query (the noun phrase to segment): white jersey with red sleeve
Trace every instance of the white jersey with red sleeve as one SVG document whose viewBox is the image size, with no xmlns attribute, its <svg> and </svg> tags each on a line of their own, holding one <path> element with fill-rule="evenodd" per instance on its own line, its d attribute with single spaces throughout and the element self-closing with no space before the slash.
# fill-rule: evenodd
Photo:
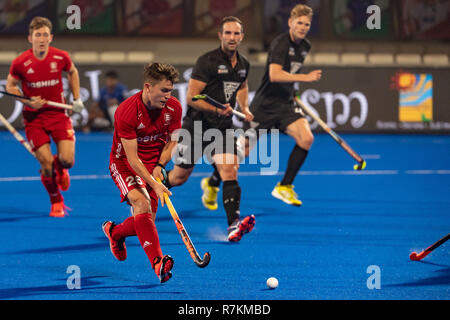
<svg viewBox="0 0 450 320">
<path fill-rule="evenodd" d="M 72 62 L 67 52 L 50 46 L 47 55 L 43 60 L 39 60 L 34 54 L 32 49 L 27 50 L 14 60 L 10 69 L 10 75 L 17 80 L 21 81 L 23 94 L 28 97 L 39 96 L 46 100 L 63 103 L 65 102 L 62 79 L 62 71 L 68 72 L 72 66 Z M 38 111 L 53 110 L 64 113 L 63 109 L 53 107 L 46 105 Z M 24 111 L 36 112 L 36 110 L 26 106 Z"/>
<path fill-rule="evenodd" d="M 122 145 L 121 138 L 131 140 L 136 139 L 138 146 L 138 156 L 147 168 L 153 168 L 158 162 L 164 147 L 170 139 L 171 134 L 176 130 L 181 128 L 182 107 L 179 101 L 174 97 L 170 97 L 163 109 L 147 109 L 142 100 L 142 90 L 120 104 L 115 113 L 114 122 L 115 127 L 112 148 L 110 158 L 111 162 L 127 160 L 125 152 Z"/>
</svg>

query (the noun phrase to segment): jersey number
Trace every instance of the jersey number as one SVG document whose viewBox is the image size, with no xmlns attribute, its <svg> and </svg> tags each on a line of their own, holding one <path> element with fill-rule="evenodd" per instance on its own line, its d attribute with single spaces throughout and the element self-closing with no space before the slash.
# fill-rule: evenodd
<svg viewBox="0 0 450 320">
<path fill-rule="evenodd" d="M 126 179 L 126 181 L 128 185 L 128 187 L 130 187 L 134 185 L 136 185 L 136 183 L 139 185 L 143 185 L 143 183 L 140 177 L 138 176 L 134 177 L 132 176 L 128 176 Z"/>
</svg>

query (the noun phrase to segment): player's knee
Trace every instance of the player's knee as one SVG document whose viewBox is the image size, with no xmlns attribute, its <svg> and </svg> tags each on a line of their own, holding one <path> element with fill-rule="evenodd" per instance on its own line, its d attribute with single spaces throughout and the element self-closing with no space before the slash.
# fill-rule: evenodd
<svg viewBox="0 0 450 320">
<path fill-rule="evenodd" d="M 309 150 L 312 146 L 314 142 L 314 138 L 313 134 L 308 134 L 304 139 L 303 138 L 304 142 L 306 148 L 305 149 Z"/>
<path fill-rule="evenodd" d="M 74 157 L 70 155 L 58 155 L 58 158 L 60 163 L 63 168 L 68 169 L 72 168 L 74 163 Z"/>
<path fill-rule="evenodd" d="M 304 135 L 300 136 L 295 137 L 295 138 L 297 145 L 303 149 L 308 150 L 310 150 L 314 142 L 314 136 L 311 134 L 302 134 Z"/>
<path fill-rule="evenodd" d="M 74 163 L 72 159 L 72 161 L 70 160 L 63 161 L 65 160 L 61 161 L 59 162 L 61 162 L 61 166 L 66 169 L 68 169 L 72 168 Z"/>
<path fill-rule="evenodd" d="M 172 177 L 169 181 L 172 186 L 178 186 L 184 184 L 188 179 L 188 177 L 183 175 L 183 176 L 178 175 L 173 178 L 172 180 Z"/>
<path fill-rule="evenodd" d="M 188 179 L 190 174 L 185 172 L 176 172 L 175 170 L 171 170 L 169 174 L 169 182 L 171 186 L 178 186 L 184 184 Z"/>
<path fill-rule="evenodd" d="M 237 180 L 238 165 L 224 165 L 219 172 L 223 181 L 232 181 Z"/>
<path fill-rule="evenodd" d="M 138 197 L 133 199 L 129 199 L 131 204 L 133 207 L 133 215 L 135 216 L 139 214 L 148 213 L 149 213 L 151 207 L 150 206 L 150 201 L 146 198 L 143 195 L 142 197 Z"/>
</svg>

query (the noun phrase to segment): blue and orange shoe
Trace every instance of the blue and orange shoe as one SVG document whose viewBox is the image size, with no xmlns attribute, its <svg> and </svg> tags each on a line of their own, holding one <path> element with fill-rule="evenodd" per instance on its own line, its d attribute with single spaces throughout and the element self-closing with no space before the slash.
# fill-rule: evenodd
<svg viewBox="0 0 450 320">
<path fill-rule="evenodd" d="M 55 180 L 57 184 L 59 189 L 62 191 L 66 191 L 69 189 L 70 185 L 70 176 L 68 170 L 69 169 L 62 168 L 59 163 L 59 161 L 57 155 L 54 155 L 55 173 L 56 173 Z"/>
<path fill-rule="evenodd" d="M 171 269 L 173 268 L 174 262 L 173 258 L 169 255 L 165 255 L 163 258 L 159 257 L 155 257 L 154 261 L 153 262 L 153 268 L 161 283 L 167 282 L 172 276 Z"/>
<path fill-rule="evenodd" d="M 250 232 L 251 232 L 254 227 L 255 223 L 255 215 L 251 215 L 246 217 L 241 221 L 238 219 L 235 220 L 232 225 L 229 226 L 228 231 L 228 241 L 233 242 L 238 242 L 241 240 L 242 236 Z"/>
<path fill-rule="evenodd" d="M 117 260 L 122 261 L 126 260 L 127 256 L 127 252 L 125 243 L 125 239 L 119 240 L 120 241 L 113 240 L 112 235 L 112 231 L 115 226 L 115 223 L 111 221 L 105 221 L 102 226 L 102 229 L 105 235 L 109 240 L 110 244 L 110 249 L 113 255 Z"/>
</svg>

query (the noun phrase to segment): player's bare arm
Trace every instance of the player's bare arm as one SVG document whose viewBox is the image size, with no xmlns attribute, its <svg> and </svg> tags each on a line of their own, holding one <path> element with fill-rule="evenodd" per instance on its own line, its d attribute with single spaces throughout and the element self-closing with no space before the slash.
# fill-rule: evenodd
<svg viewBox="0 0 450 320">
<path fill-rule="evenodd" d="M 170 161 L 172 157 L 172 152 L 174 148 L 177 144 L 177 140 L 175 140 L 172 138 L 171 137 L 171 141 L 168 142 L 164 148 L 160 157 L 160 161 L 159 162 L 164 165 L 165 165 L 170 162 Z"/>
<path fill-rule="evenodd" d="M 18 95 L 22 95 L 22 93 L 19 87 L 19 85 L 20 81 L 15 78 L 10 74 L 9 74 L 7 78 L 6 91 L 13 94 Z M 30 101 L 31 100 L 17 99 L 22 103 L 27 105 L 34 109 L 39 109 L 43 107 L 47 102 L 47 101 L 38 96 L 35 97 L 30 97 L 34 99 Z"/>
<path fill-rule="evenodd" d="M 177 144 L 177 140 L 176 135 L 172 134 L 171 137 L 170 141 L 166 144 L 162 152 L 160 157 L 159 164 L 166 166 L 172 158 L 172 152 Z M 154 178 L 158 178 L 162 181 L 165 179 L 162 173 L 162 169 L 160 166 L 156 166 L 152 174 Z"/>
<path fill-rule="evenodd" d="M 272 63 L 269 67 L 269 76 L 271 82 L 287 83 L 298 82 L 315 82 L 320 80 L 322 76 L 322 70 L 315 70 L 307 74 L 291 74 L 285 71 L 282 66 L 278 64 Z"/>
<path fill-rule="evenodd" d="M 162 206 L 164 206 L 164 193 L 168 193 L 166 194 L 171 195 L 173 194 L 163 185 L 157 182 L 153 176 L 149 172 L 141 161 L 138 156 L 138 148 L 137 139 L 128 140 L 122 138 L 121 142 L 127 157 L 128 162 L 135 173 L 141 177 L 155 192 L 161 202 Z"/>
<path fill-rule="evenodd" d="M 71 91 L 72 91 L 74 100 L 76 100 L 80 98 L 80 79 L 78 70 L 72 62 L 72 64 L 70 70 L 69 70 L 67 75 L 68 81 Z"/>
<path fill-rule="evenodd" d="M 236 98 L 239 105 L 242 111 L 245 115 L 246 116 L 245 121 L 250 122 L 254 119 L 254 115 L 250 112 L 249 107 L 248 95 L 249 91 L 248 85 L 248 81 L 245 81 L 237 92 Z"/>
<path fill-rule="evenodd" d="M 224 116 L 231 116 L 233 109 L 227 104 L 225 105 L 229 108 L 225 109 L 221 109 L 217 108 L 202 100 L 192 101 L 193 97 L 200 94 L 203 91 L 207 84 L 201 81 L 193 79 L 190 79 L 189 84 L 187 95 L 187 100 L 189 105 L 194 108 L 201 111 L 217 114 Z"/>
<path fill-rule="evenodd" d="M 80 97 L 80 79 L 78 70 L 72 62 L 72 64 L 70 69 L 68 72 L 67 76 L 70 88 L 73 94 L 73 100 L 74 98 L 73 107 L 73 111 L 77 112 L 81 112 L 84 108 L 84 105 Z"/>
</svg>

